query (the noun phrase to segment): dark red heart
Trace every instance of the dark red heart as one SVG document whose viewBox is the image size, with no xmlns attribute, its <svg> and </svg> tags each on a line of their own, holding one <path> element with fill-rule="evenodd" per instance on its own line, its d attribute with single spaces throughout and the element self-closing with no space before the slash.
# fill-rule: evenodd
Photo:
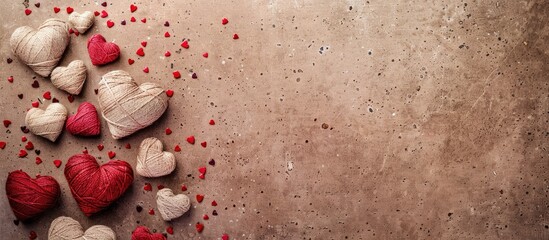
<svg viewBox="0 0 549 240">
<path fill-rule="evenodd" d="M 64 172 L 73 196 L 77 202 L 81 210 L 86 216 L 90 216 L 106 208 L 124 194 L 125 191 L 129 188 L 133 181 L 133 172 L 132 168 L 127 162 L 119 160 L 110 161 L 100 166 L 94 157 L 88 154 L 78 154 L 71 157 L 66 163 Z"/>
<path fill-rule="evenodd" d="M 147 227 L 143 226 L 138 226 L 132 233 L 132 240 L 166 240 L 166 237 L 163 235 L 159 233 L 151 233 L 149 229 Z"/>
<path fill-rule="evenodd" d="M 73 115 L 68 117 L 66 124 L 66 128 L 70 133 L 74 135 L 85 136 L 96 136 L 100 134 L 100 129 L 101 127 L 97 111 L 94 105 L 87 102 L 83 102 L 78 108 L 77 112 Z"/>
<path fill-rule="evenodd" d="M 104 65 L 114 61 L 118 58 L 120 54 L 120 50 L 119 46 L 114 43 L 110 42 L 107 43 L 104 37 L 99 34 L 95 34 L 88 40 L 87 45 L 89 55 L 93 65 L 99 66 L 100 65 Z"/>
<path fill-rule="evenodd" d="M 47 176 L 37 176 L 36 179 L 31 178 L 28 174 L 20 170 L 9 173 L 6 183 L 6 192 L 9 203 L 17 219 L 22 220 L 27 220 L 37 216 L 56 205 L 61 193 L 59 184 L 53 177 Z"/>
</svg>

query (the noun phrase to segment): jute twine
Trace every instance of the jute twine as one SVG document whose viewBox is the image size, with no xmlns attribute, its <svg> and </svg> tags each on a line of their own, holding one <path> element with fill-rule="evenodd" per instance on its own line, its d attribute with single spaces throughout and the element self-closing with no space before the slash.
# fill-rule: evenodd
<svg viewBox="0 0 549 240">
<path fill-rule="evenodd" d="M 81 91 L 87 76 L 86 67 L 83 61 L 79 60 L 74 60 L 66 67 L 57 67 L 52 71 L 51 76 L 51 80 L 53 85 L 59 89 L 63 90 L 69 93 L 74 95 L 78 95 Z"/>
<path fill-rule="evenodd" d="M 112 229 L 106 226 L 102 225 L 96 225 L 89 228 L 84 232 L 82 227 L 79 222 L 69 217 L 61 216 L 52 221 L 51 225 L 48 232 L 48 239 L 51 240 L 116 240 L 116 235 Z"/>
<path fill-rule="evenodd" d="M 168 188 L 163 188 L 157 192 L 157 196 L 156 199 L 157 203 L 157 207 L 162 217 L 165 221 L 169 221 L 173 219 L 177 218 L 181 216 L 189 210 L 191 205 L 190 200 L 186 195 L 182 194 L 174 195 L 172 190 Z"/>
<path fill-rule="evenodd" d="M 72 27 L 76 29 L 79 33 L 85 33 L 94 23 L 94 21 L 95 17 L 93 13 L 89 11 L 85 11 L 84 13 L 80 14 L 76 12 L 74 12 L 69 16 L 68 20 Z"/>
<path fill-rule="evenodd" d="M 137 163 L 136 170 L 139 175 L 146 177 L 158 177 L 170 174 L 174 170 L 176 166 L 176 162 L 175 157 L 172 153 L 163 151 L 163 146 L 161 141 L 153 137 L 142 140 L 137 157 Z"/>
<path fill-rule="evenodd" d="M 15 30 L 11 36 L 10 43 L 13 53 L 24 63 L 30 67 L 35 72 L 41 76 L 45 77 L 49 76 L 51 72 L 57 65 L 70 41 L 68 26 L 64 21 L 57 19 L 48 19 L 36 30 L 27 26 L 20 27 Z"/>
<path fill-rule="evenodd" d="M 25 120 L 27 127 L 32 133 L 36 135 L 41 136 L 53 142 L 55 142 L 58 137 L 62 132 L 65 121 L 68 113 L 66 108 L 62 104 L 58 103 L 52 103 L 44 110 L 37 108 L 32 108 L 27 112 Z"/>
<path fill-rule="evenodd" d="M 132 134 L 137 131 L 150 125 L 160 117 L 168 107 L 168 98 L 161 87 L 153 83 L 144 83 L 138 86 L 130 75 L 126 72 L 121 70 L 117 70 L 108 73 L 104 75 L 99 83 L 98 95 L 99 103 L 102 113 L 103 118 L 107 121 L 111 134 L 114 139 L 119 139 Z"/>
</svg>

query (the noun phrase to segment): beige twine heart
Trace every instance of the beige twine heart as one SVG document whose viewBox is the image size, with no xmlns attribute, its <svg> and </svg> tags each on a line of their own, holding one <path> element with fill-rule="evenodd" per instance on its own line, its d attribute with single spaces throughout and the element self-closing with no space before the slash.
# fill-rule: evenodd
<svg viewBox="0 0 549 240">
<path fill-rule="evenodd" d="M 41 136 L 53 142 L 55 142 L 58 137 L 61 133 L 63 129 L 64 124 L 67 117 L 67 110 L 62 104 L 58 103 L 52 103 L 44 110 L 37 108 L 32 108 L 28 111 L 26 115 L 25 122 L 27 127 L 32 133 L 36 135 Z"/>
<path fill-rule="evenodd" d="M 111 134 L 114 139 L 119 139 L 132 134 L 137 131 L 150 125 L 160 117 L 168 107 L 168 98 L 163 89 L 154 83 L 145 83 L 138 85 L 128 73 L 121 70 L 112 71 L 104 75 L 99 83 L 98 96 L 103 118 L 107 121 Z"/>
<path fill-rule="evenodd" d="M 13 53 L 21 59 L 21 61 L 30 67 L 35 72 L 41 76 L 45 77 L 49 76 L 51 72 L 57 65 L 70 41 L 68 26 L 64 21 L 57 19 L 48 19 L 36 30 L 27 26 L 20 27 L 15 30 L 11 36 L 10 43 Z"/>
<path fill-rule="evenodd" d="M 57 67 L 52 71 L 51 76 L 51 80 L 53 85 L 59 89 L 63 90 L 69 93 L 74 95 L 78 95 L 81 91 L 85 81 L 87 77 L 87 70 L 85 65 L 83 61 L 79 60 L 74 60 L 66 67 Z"/>
<path fill-rule="evenodd" d="M 173 219 L 177 218 L 181 216 L 189 210 L 191 205 L 190 200 L 186 195 L 182 194 L 174 195 L 172 190 L 168 188 L 163 188 L 157 192 L 157 196 L 156 199 L 157 203 L 157 207 L 162 217 L 165 221 L 169 221 Z"/>
<path fill-rule="evenodd" d="M 175 156 L 170 152 L 163 151 L 163 146 L 161 141 L 153 137 L 142 140 L 137 157 L 137 163 L 136 170 L 139 175 L 146 177 L 158 177 L 170 174 L 176 167 L 176 163 Z"/>
<path fill-rule="evenodd" d="M 107 226 L 101 225 L 96 225 L 89 228 L 84 232 L 82 227 L 79 222 L 69 217 L 62 216 L 55 219 L 52 223 L 49 229 L 48 234 L 48 239 L 51 240 L 116 240 L 116 236 L 113 230 Z"/>
<path fill-rule="evenodd" d="M 93 13 L 89 11 L 87 11 L 81 14 L 74 12 L 69 16 L 68 20 L 72 27 L 76 29 L 79 33 L 85 33 L 94 23 L 94 21 L 95 17 Z"/>
</svg>

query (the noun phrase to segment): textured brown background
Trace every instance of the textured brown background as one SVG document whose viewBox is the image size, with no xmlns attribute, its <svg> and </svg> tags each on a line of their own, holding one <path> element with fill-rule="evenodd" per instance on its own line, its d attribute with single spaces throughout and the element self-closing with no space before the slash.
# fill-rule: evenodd
<svg viewBox="0 0 549 240">
<path fill-rule="evenodd" d="M 108 18 L 97 18 L 96 25 L 83 36 L 73 38 L 61 65 L 80 58 L 89 66 L 88 80 L 83 93 L 72 103 L 46 79 L 38 77 L 11 54 L 8 41 L 15 28 L 24 25 L 36 26 L 49 17 L 68 18 L 64 8 L 70 4 L 77 12 L 106 9 L 93 1 L 82 4 L 42 1 L 39 9 L 31 4 L 32 14 L 25 17 L 22 1 L 2 1 L 0 37 L 0 103 L 1 119 L 11 119 L 14 124 L 0 133 L 0 140 L 9 142 L 5 150 L 0 150 L 0 185 L 3 191 L 7 172 L 21 168 L 29 173 L 54 176 L 62 186 L 63 198 L 60 205 L 33 222 L 16 226 L 6 198 L 0 197 L 0 231 L 5 239 L 25 239 L 31 229 L 45 240 L 50 222 L 60 215 L 72 216 L 84 225 L 105 224 L 116 230 L 119 239 L 128 239 L 138 222 L 163 233 L 168 225 L 174 226 L 175 234 L 169 239 L 213 239 L 225 232 L 238 239 L 549 239 L 548 107 L 549 1 L 473 1 L 334 1 L 330 0 L 258 1 L 137 1 L 136 23 L 130 23 L 129 1 L 108 1 Z M 34 164 L 35 152 L 23 159 L 18 158 L 26 109 L 49 89 L 73 114 L 80 102 L 87 101 L 98 104 L 94 92 L 101 75 L 116 68 L 129 71 L 138 82 L 153 81 L 176 92 L 165 115 L 153 126 L 118 142 L 111 138 L 104 121 L 101 138 L 77 138 L 64 132 L 56 144 L 30 134 L 26 135 L 40 151 L 44 164 Z M 106 162 L 109 149 L 135 166 L 135 157 L 140 140 L 150 136 L 159 137 L 170 151 L 178 143 L 184 150 L 176 154 L 178 167 L 175 173 L 167 177 L 150 180 L 137 176 L 132 188 L 107 211 L 89 219 L 81 213 L 70 193 L 61 168 L 54 168 L 53 159 L 65 160 L 86 148 L 102 162 Z M 154 200 L 157 183 L 177 190 L 185 183 L 194 202 L 191 212 L 169 224 L 162 221 L 159 214 L 150 217 L 146 211 L 157 206 Z M 104 67 L 93 67 L 87 54 L 86 39 L 98 32 L 122 47 L 121 61 Z M 135 51 L 142 40 L 147 40 L 146 55 L 130 67 L 126 62 L 129 57 L 136 59 Z M 218 165 L 208 168 L 206 180 L 199 180 L 197 167 L 205 165 L 213 157 Z M 187 144 L 184 139 L 191 134 L 209 143 L 207 148 Z M 191 48 L 177 53 L 182 38 L 189 38 Z M 198 221 L 206 223 L 204 233 L 197 234 L 193 225 Z M 182 79 L 174 80 L 170 73 L 178 68 L 184 75 Z M 154 192 L 143 192 L 144 182 L 153 183 Z M 204 203 L 195 203 L 194 194 L 206 194 Z M 40 89 L 29 88 L 34 77 L 40 82 Z M 106 26 L 107 19 L 112 19 L 117 25 L 109 30 Z M 231 22 L 225 27 L 219 23 L 224 16 Z M 54 5 L 63 8 L 59 15 L 52 12 Z M 190 79 L 190 70 L 198 73 L 198 80 Z M 164 50 L 172 51 L 172 57 L 163 59 Z M 210 117 L 218 121 L 214 127 L 207 124 Z M 207 60 L 200 56 L 205 50 L 211 55 Z M 16 81 L 11 84 L 5 80 L 12 74 Z M 5 61 L 9 56 L 16 60 L 9 66 Z M 168 136 L 163 133 L 169 126 L 174 133 Z M 100 153 L 95 146 L 100 143 L 106 146 Z M 134 209 L 139 203 L 145 210 L 139 213 Z M 148 75 L 140 70 L 147 65 L 151 71 Z M 240 40 L 232 40 L 232 33 L 240 34 Z M 138 21 L 144 16 L 148 19 L 146 25 Z M 173 38 L 162 37 L 168 29 Z M 131 150 L 123 149 L 126 143 L 133 145 Z M 211 220 L 200 220 L 206 212 Z M 209 206 L 214 199 L 220 206 Z M 211 216 L 215 208 L 220 216 Z M 171 27 L 162 26 L 167 19 Z"/>
</svg>

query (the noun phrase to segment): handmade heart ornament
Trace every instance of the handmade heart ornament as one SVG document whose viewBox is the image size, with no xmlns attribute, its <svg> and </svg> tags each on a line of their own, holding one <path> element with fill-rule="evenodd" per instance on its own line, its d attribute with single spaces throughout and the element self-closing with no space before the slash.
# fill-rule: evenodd
<svg viewBox="0 0 549 240">
<path fill-rule="evenodd" d="M 50 77 L 53 85 L 57 88 L 65 91 L 69 93 L 74 95 L 78 95 L 81 91 L 85 81 L 87 77 L 87 70 L 85 65 L 83 61 L 79 60 L 74 60 L 66 67 L 56 67 L 52 72 Z"/>
<path fill-rule="evenodd" d="M 119 160 L 113 160 L 100 166 L 94 157 L 88 154 L 77 154 L 68 159 L 64 172 L 73 196 L 77 202 L 81 210 L 86 216 L 90 216 L 106 208 L 124 194 L 124 193 L 130 186 L 133 181 L 133 171 L 131 167 L 127 162 Z"/>
<path fill-rule="evenodd" d="M 26 115 L 25 122 L 27 127 L 32 133 L 36 135 L 41 136 L 53 142 L 55 142 L 58 137 L 62 132 L 65 121 L 67 117 L 67 110 L 62 104 L 58 103 L 52 103 L 44 110 L 37 108 L 32 108 L 28 111 Z"/>
<path fill-rule="evenodd" d="M 48 232 L 48 240 L 116 240 L 116 235 L 112 229 L 106 226 L 102 225 L 96 225 L 91 227 L 84 231 L 80 223 L 73 219 L 69 217 L 61 216 L 52 221 L 51 225 Z"/>
<path fill-rule="evenodd" d="M 137 161 L 136 172 L 140 175 L 144 177 L 157 177 L 164 176 L 170 174 L 174 170 L 176 166 L 176 162 L 175 157 L 172 153 L 163 151 L 163 146 L 161 141 L 153 137 L 142 140 L 137 157 Z"/>
<path fill-rule="evenodd" d="M 15 30 L 11 36 L 10 40 L 10 44 L 13 52 L 20 60 L 31 68 L 35 72 L 39 75 L 45 77 L 49 76 L 51 72 L 57 65 L 70 41 L 68 24 L 60 19 L 48 19 L 36 30 L 27 26 L 20 27 Z"/>
<path fill-rule="evenodd" d="M 73 12 L 69 17 L 68 20 L 72 27 L 76 29 L 79 33 L 85 33 L 94 23 L 94 21 L 95 17 L 93 13 L 89 11 L 85 11 L 85 12 L 81 14 L 77 12 Z"/>
<path fill-rule="evenodd" d="M 163 234 L 157 233 L 151 233 L 149 229 L 150 228 L 148 228 L 144 226 L 139 226 L 132 232 L 132 236 L 131 240 L 166 240 L 166 238 Z"/>
<path fill-rule="evenodd" d="M 120 70 L 116 71 L 112 71 L 104 75 L 99 83 L 98 96 L 100 106 L 103 118 L 106 120 L 113 138 L 118 139 L 128 136 L 139 130 L 144 128 L 150 125 L 158 119 L 164 113 L 168 106 L 168 98 L 161 87 L 153 83 L 144 83 L 139 86 L 127 72 Z"/>
<path fill-rule="evenodd" d="M 66 128 L 70 133 L 74 135 L 85 136 L 96 136 L 100 134 L 101 125 L 98 114 L 96 108 L 93 104 L 87 102 L 83 102 L 78 108 L 76 114 L 68 117 L 66 124 Z"/>
<path fill-rule="evenodd" d="M 191 205 L 189 197 L 183 194 L 174 195 L 173 191 L 168 188 L 163 188 L 157 192 L 157 198 L 156 196 L 157 206 L 158 210 L 165 221 L 169 221 L 173 219 L 177 218 L 181 216 L 189 210 Z"/>
<path fill-rule="evenodd" d="M 32 178 L 26 173 L 20 170 L 9 173 L 6 183 L 6 192 L 9 203 L 16 218 L 23 221 L 37 216 L 49 209 L 54 207 L 57 203 L 61 193 L 59 184 L 53 177 L 47 176 L 38 176 L 34 179 Z"/>
<path fill-rule="evenodd" d="M 120 54 L 120 50 L 119 46 L 114 43 L 110 42 L 106 42 L 105 38 L 101 34 L 96 34 L 88 39 L 87 46 L 89 55 L 93 65 L 99 66 L 100 65 L 104 65 L 117 60 Z"/>
</svg>

